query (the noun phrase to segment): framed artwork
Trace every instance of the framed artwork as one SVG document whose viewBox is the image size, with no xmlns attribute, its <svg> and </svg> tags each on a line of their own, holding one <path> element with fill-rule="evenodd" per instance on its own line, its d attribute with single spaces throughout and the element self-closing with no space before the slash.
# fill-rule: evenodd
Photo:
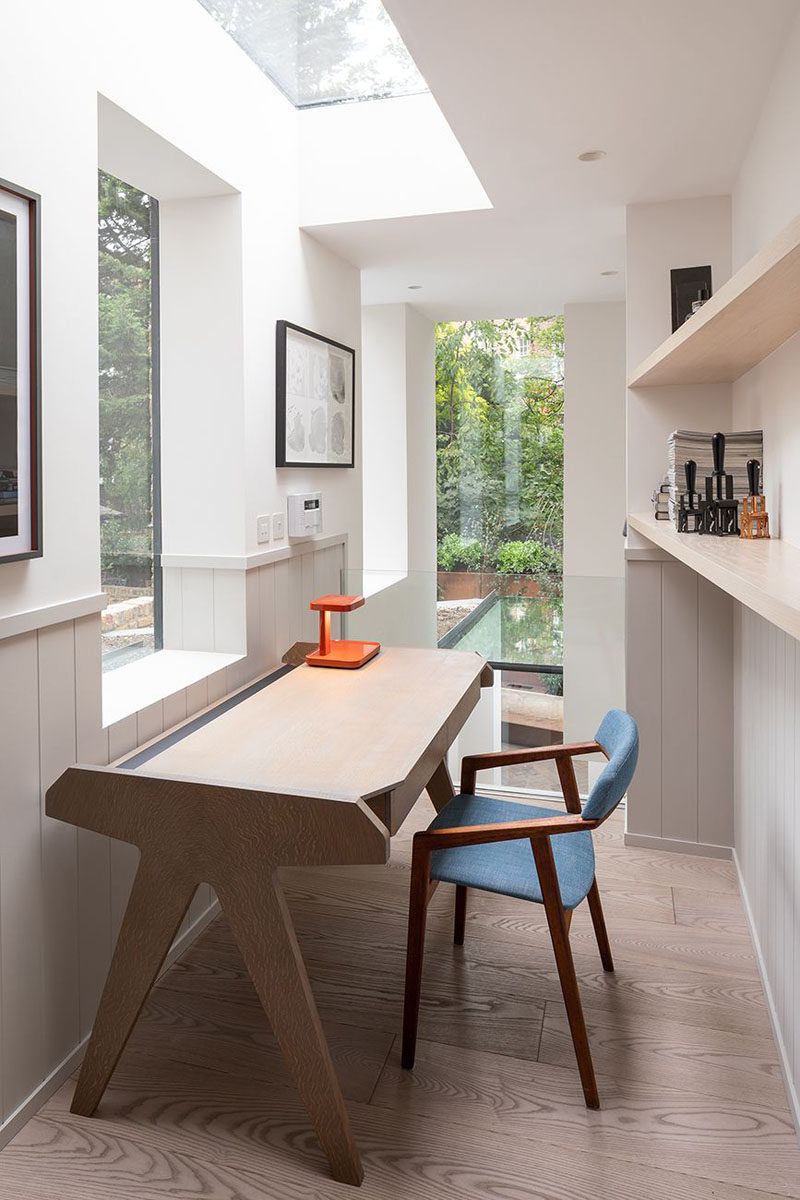
<svg viewBox="0 0 800 1200">
<path fill-rule="evenodd" d="M 672 319 L 672 331 L 675 332 L 693 312 L 693 304 L 699 301 L 704 303 L 712 296 L 712 280 L 711 265 L 674 269 L 670 271 Z"/>
<path fill-rule="evenodd" d="M 353 467 L 355 436 L 354 392 L 355 380 L 355 353 L 353 349 L 286 321 L 278 321 L 276 327 L 276 467 Z"/>
<path fill-rule="evenodd" d="M 40 196 L 0 179 L 0 563 L 38 557 L 42 555 L 40 409 L 40 286 L 39 282 Z"/>
</svg>

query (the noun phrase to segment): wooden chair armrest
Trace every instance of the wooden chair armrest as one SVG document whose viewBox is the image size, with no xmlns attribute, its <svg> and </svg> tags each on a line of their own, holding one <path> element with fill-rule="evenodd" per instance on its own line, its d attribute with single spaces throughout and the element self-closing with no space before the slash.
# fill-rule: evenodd
<svg viewBox="0 0 800 1200">
<path fill-rule="evenodd" d="M 491 825 L 470 826 L 421 831 L 414 834 L 413 846 L 431 852 L 437 849 L 492 843 L 523 838 L 543 838 L 558 834 L 592 830 L 599 825 L 600 821 L 593 819 L 584 820 L 580 815 L 568 815 L 534 819 L 529 821 L 507 822 Z"/>
<path fill-rule="evenodd" d="M 491 768 L 552 760 L 562 760 L 581 755 L 599 752 L 604 753 L 603 748 L 595 741 L 570 744 L 556 744 L 548 746 L 465 756 L 462 761 L 460 790 L 462 794 L 474 794 L 475 778 L 478 771 Z"/>
</svg>

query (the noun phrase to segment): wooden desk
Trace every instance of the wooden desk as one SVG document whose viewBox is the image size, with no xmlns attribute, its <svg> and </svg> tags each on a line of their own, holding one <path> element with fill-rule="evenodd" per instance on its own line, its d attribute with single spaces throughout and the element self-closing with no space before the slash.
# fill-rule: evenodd
<svg viewBox="0 0 800 1200">
<path fill-rule="evenodd" d="M 476 653 L 444 650 L 388 649 L 358 671 L 323 671 L 303 666 L 274 672 L 109 767 L 71 766 L 46 793 L 47 815 L 136 845 L 142 854 L 72 1104 L 73 1113 L 94 1113 L 199 883 L 210 883 L 216 891 L 261 1000 L 336 1180 L 359 1185 L 364 1174 L 277 872 L 282 866 L 378 863 L 388 860 L 390 834 L 396 831 L 424 788 L 438 809 L 454 794 L 444 757 L 492 674 Z"/>
</svg>

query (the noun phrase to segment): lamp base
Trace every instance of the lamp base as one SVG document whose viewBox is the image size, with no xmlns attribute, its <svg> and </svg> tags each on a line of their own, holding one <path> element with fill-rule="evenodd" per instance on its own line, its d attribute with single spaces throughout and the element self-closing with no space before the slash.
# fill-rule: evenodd
<svg viewBox="0 0 800 1200">
<path fill-rule="evenodd" d="M 311 666 L 345 669 L 357 669 L 377 655 L 380 649 L 380 643 L 340 640 L 332 640 L 330 644 L 330 651 L 323 655 L 319 649 L 305 656 L 306 663 Z"/>
</svg>

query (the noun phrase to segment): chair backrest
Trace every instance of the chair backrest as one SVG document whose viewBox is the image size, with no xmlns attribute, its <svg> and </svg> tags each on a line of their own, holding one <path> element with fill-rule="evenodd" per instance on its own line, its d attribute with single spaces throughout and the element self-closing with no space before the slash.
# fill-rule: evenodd
<svg viewBox="0 0 800 1200">
<path fill-rule="evenodd" d="M 607 753 L 609 760 L 591 790 L 582 812 L 583 818 L 603 820 L 616 808 L 630 785 L 637 765 L 639 744 L 638 729 L 632 717 L 625 711 L 613 709 L 606 714 L 594 738 Z"/>
</svg>

